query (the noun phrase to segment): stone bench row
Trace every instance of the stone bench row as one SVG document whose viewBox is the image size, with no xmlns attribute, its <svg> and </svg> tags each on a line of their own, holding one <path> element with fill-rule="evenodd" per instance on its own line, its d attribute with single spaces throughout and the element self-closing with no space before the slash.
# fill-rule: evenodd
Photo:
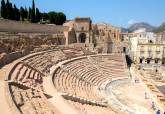
<svg viewBox="0 0 165 114">
<path fill-rule="evenodd" d="M 62 65 L 62 66 L 64 70 L 74 74 L 76 74 L 80 77 L 84 79 L 89 82 L 93 83 L 94 85 L 98 85 L 98 86 L 105 82 L 108 79 L 110 79 L 116 76 L 117 77 L 121 77 L 125 76 L 124 69 L 117 68 L 117 66 L 115 67 L 104 67 L 102 64 L 102 67 L 98 66 L 100 68 L 98 69 L 91 64 L 87 59 L 80 59 L 82 60 L 78 60 L 71 63 Z M 103 71 L 101 74 L 100 71 Z"/>
<path fill-rule="evenodd" d="M 45 74 L 46 74 L 46 75 L 50 73 L 50 69 L 54 64 L 58 64 L 57 63 L 62 61 L 68 59 L 68 57 L 70 58 L 69 54 L 73 55 L 71 56 L 74 57 L 79 56 L 84 54 L 82 52 L 81 54 L 78 50 L 72 49 L 65 49 L 65 47 L 62 51 L 62 48 L 60 48 L 58 49 L 47 52 L 39 54 L 30 58 L 29 56 L 29 58 L 24 60 L 24 62 L 25 62 L 35 68 L 39 70 Z"/>
<path fill-rule="evenodd" d="M 44 94 L 42 83 L 43 83 L 43 78 L 41 78 L 45 75 L 43 74 L 39 71 L 25 63 L 21 62 L 17 62 L 9 72 L 8 76 L 7 83 L 9 90 L 9 96 L 7 97 L 10 97 L 12 101 L 8 101 L 11 102 L 15 102 L 10 104 L 14 104 L 15 110 L 16 110 L 22 114 L 37 114 L 48 113 L 53 114 L 56 112 L 48 102 L 46 97 Z"/>
<path fill-rule="evenodd" d="M 16 106 L 20 112 L 20 113 L 25 114 L 40 114 L 42 113 L 53 114 L 54 112 L 49 106 L 47 102 L 41 97 L 44 96 L 40 94 L 43 94 L 39 92 L 32 89 L 29 89 L 24 87 L 20 85 L 20 86 L 14 84 L 10 84 L 10 91 L 12 95 L 12 98 L 16 105 Z"/>
<path fill-rule="evenodd" d="M 82 79 L 81 79 L 74 75 L 72 75 L 69 73 L 59 69 L 59 71 L 57 71 L 54 75 L 54 79 L 53 81 L 56 89 L 61 92 L 65 92 L 85 99 L 98 100 L 101 98 L 95 94 L 94 90 L 96 89 L 95 86 L 94 86 Z"/>
<path fill-rule="evenodd" d="M 34 84 L 36 83 L 41 84 L 43 81 L 42 76 L 45 76 L 38 71 L 33 68 L 28 66 L 28 65 L 21 62 L 20 63 L 16 65 L 14 69 L 10 74 L 10 79 L 8 80 L 14 80 L 19 81 L 23 83 L 30 83 L 28 84 L 33 83 L 31 84 L 35 83 Z"/>
</svg>

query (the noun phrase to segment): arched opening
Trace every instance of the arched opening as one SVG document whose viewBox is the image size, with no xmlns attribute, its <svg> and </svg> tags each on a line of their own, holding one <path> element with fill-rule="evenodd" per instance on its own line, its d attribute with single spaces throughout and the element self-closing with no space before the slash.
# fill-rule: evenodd
<svg viewBox="0 0 165 114">
<path fill-rule="evenodd" d="M 126 53 L 126 47 L 123 47 L 123 53 Z"/>
<path fill-rule="evenodd" d="M 85 33 L 81 33 L 79 36 L 79 42 L 81 43 L 85 43 L 86 39 L 86 34 Z"/>
<path fill-rule="evenodd" d="M 140 58 L 140 63 L 143 63 L 143 58 Z"/>
<path fill-rule="evenodd" d="M 159 62 L 159 58 L 155 58 L 155 63 L 158 64 Z"/>
<path fill-rule="evenodd" d="M 147 58 L 147 64 L 150 64 L 151 60 L 151 58 Z"/>
<path fill-rule="evenodd" d="M 140 64 L 142 64 L 144 60 L 144 57 L 140 57 L 139 60 Z"/>
<path fill-rule="evenodd" d="M 165 58 L 162 58 L 162 63 L 164 66 L 165 62 Z"/>
<path fill-rule="evenodd" d="M 132 62 L 131 58 L 127 55 L 126 54 L 126 58 L 127 66 L 130 67 L 131 67 Z"/>
</svg>

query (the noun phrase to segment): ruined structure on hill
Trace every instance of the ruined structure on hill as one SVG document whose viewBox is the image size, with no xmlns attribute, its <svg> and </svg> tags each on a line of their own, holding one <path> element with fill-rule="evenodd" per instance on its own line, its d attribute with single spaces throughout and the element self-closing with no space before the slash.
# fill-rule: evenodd
<svg viewBox="0 0 165 114">
<path fill-rule="evenodd" d="M 118 41 L 119 43 L 119 37 L 120 29 L 109 24 L 104 23 L 92 24 L 92 20 L 89 18 L 83 18 L 77 17 L 73 20 L 71 20 L 65 23 L 64 22 L 64 27 L 65 26 L 69 27 L 68 44 L 75 43 L 79 43 L 79 45 L 84 44 L 85 42 L 85 46 L 89 48 L 90 50 L 94 50 L 100 53 L 110 53 L 113 51 L 117 51 L 113 44 L 117 44 Z"/>
<path fill-rule="evenodd" d="M 78 17 L 73 20 L 66 22 L 63 26 L 49 25 L 32 24 L 6 20 L 0 20 L 0 96 L 0 111 L 6 114 L 69 114 L 135 114 L 141 113 L 144 114 L 149 114 L 153 111 L 147 107 L 147 99 L 144 99 L 142 94 L 145 90 L 141 83 L 134 83 L 133 80 L 135 75 L 130 75 L 129 69 L 127 67 L 125 56 L 122 52 L 121 45 L 119 38 L 120 29 L 111 25 L 104 23 L 92 24 L 91 18 L 82 18 Z M 154 85 L 149 84 L 148 87 L 155 93 L 156 91 L 156 96 L 154 101 L 157 107 L 162 111 L 164 111 L 165 103 L 165 98 L 159 91 L 154 88 Z M 146 93 L 151 96 L 149 92 Z"/>
<path fill-rule="evenodd" d="M 32 24 L 14 21 L 0 19 L 0 24 L 0 64 L 5 64 L 11 62 L 11 61 L 26 55 L 32 52 L 38 52 L 36 51 L 46 50 L 56 46 L 63 45 L 72 47 L 81 48 L 89 50 L 93 52 L 102 53 L 111 53 L 112 51 L 119 52 L 115 49 L 117 49 L 114 44 L 118 44 L 119 34 L 120 30 L 117 28 L 107 24 L 100 24 L 92 25 L 92 22 L 90 18 L 82 18 L 77 17 L 73 21 L 69 21 L 64 24 L 63 26 L 51 25 Z M 8 58 L 7 60 L 4 58 Z"/>
</svg>

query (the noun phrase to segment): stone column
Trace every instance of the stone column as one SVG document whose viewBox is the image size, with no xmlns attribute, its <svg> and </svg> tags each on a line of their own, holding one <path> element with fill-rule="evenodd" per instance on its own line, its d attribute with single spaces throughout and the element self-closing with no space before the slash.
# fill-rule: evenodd
<svg viewBox="0 0 165 114">
<path fill-rule="evenodd" d="M 65 41 L 65 45 L 68 46 L 69 44 L 69 32 L 67 31 L 64 32 Z"/>
</svg>

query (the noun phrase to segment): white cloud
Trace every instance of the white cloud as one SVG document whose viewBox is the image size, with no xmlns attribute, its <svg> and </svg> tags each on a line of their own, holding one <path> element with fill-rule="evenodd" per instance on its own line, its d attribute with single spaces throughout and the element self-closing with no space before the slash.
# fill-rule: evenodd
<svg viewBox="0 0 165 114">
<path fill-rule="evenodd" d="M 138 21 L 134 19 L 132 19 L 128 21 L 128 24 L 131 25 L 137 23 L 138 23 Z"/>
</svg>

